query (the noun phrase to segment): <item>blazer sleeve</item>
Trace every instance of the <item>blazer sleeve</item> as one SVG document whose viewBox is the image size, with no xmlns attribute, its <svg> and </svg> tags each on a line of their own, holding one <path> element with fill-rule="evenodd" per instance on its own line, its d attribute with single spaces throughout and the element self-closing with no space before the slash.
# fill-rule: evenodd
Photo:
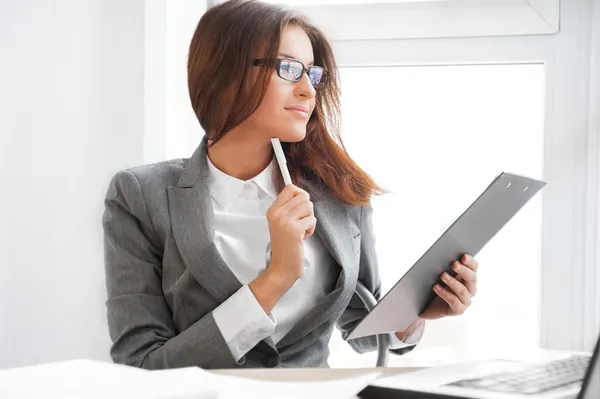
<svg viewBox="0 0 600 399">
<path fill-rule="evenodd" d="M 379 302 L 381 295 L 381 279 L 379 274 L 377 256 L 375 248 L 375 239 L 372 222 L 372 217 L 373 209 L 370 202 L 360 208 L 360 232 L 361 236 L 360 243 L 359 280 L 373 295 Z M 354 293 L 348 305 L 337 322 L 337 327 L 341 330 L 343 339 L 345 339 L 359 322 L 365 317 L 368 312 L 358 295 Z M 363 337 L 347 341 L 352 348 L 358 353 L 363 353 L 373 351 L 377 349 L 376 335 Z M 398 355 L 402 355 L 413 350 L 416 345 L 409 346 L 397 349 L 390 349 L 390 352 Z"/>
<path fill-rule="evenodd" d="M 158 369 L 197 366 L 204 368 L 233 368 L 244 362 L 244 358 L 236 363 L 213 317 L 212 312 L 199 319 L 186 330 L 178 332 L 173 322 L 170 309 L 163 295 L 161 284 L 162 266 L 162 251 L 147 211 L 139 181 L 131 171 L 121 171 L 111 180 L 105 201 L 105 209 L 102 221 L 104 233 L 105 272 L 108 298 L 107 307 L 109 332 L 112 341 L 111 356 L 114 362 L 149 369 Z"/>
</svg>

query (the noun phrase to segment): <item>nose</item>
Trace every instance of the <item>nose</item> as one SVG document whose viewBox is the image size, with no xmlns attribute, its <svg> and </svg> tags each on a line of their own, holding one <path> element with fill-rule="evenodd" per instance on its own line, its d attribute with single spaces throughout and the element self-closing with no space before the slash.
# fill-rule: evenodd
<svg viewBox="0 0 600 399">
<path fill-rule="evenodd" d="M 305 97 L 311 99 L 316 96 L 316 91 L 311 82 L 309 77 L 307 73 L 304 73 L 300 81 L 298 81 L 295 85 L 296 96 L 301 97 Z"/>
</svg>

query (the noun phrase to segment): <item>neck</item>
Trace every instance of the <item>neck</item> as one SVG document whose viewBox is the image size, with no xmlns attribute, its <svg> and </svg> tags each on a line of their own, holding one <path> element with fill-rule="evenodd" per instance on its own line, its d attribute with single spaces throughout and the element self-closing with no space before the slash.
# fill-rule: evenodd
<svg viewBox="0 0 600 399">
<path fill-rule="evenodd" d="M 270 139 L 266 139 L 258 135 L 246 134 L 233 130 L 229 132 L 213 146 L 208 148 L 208 155 L 211 162 L 220 170 L 228 175 L 241 180 L 249 180 L 256 176 L 268 166 L 272 159 L 273 155 L 273 151 Z M 213 141 L 209 140 L 209 144 Z"/>
</svg>

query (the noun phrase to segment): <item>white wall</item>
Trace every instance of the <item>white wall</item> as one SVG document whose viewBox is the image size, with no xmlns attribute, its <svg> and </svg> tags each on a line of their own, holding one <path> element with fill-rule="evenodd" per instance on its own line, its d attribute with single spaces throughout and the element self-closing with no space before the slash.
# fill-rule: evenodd
<svg viewBox="0 0 600 399">
<path fill-rule="evenodd" d="M 101 221 L 103 199 L 110 177 L 117 169 L 142 163 L 143 143 L 144 1 L 74 0 L 47 1 L 39 0 L 0 1 L 0 296 L 0 368 L 10 367 L 71 358 L 108 359 L 109 341 L 106 322 Z"/>
<path fill-rule="evenodd" d="M 590 167 L 596 174 L 590 173 L 590 178 L 600 175 L 600 86 L 600 0 L 593 0 L 591 18 L 590 65 L 589 132 L 589 152 L 595 155 L 590 157 L 592 161 Z M 594 333 L 600 331 L 600 232 L 598 228 L 600 224 L 600 186 L 596 185 L 594 192 L 590 192 L 588 199 L 592 209 L 589 216 L 596 219 L 595 225 L 596 229 L 590 234 L 587 244 L 590 248 L 596 248 L 596 252 L 591 249 L 588 261 L 596 265 L 595 274 L 591 273 L 585 284 L 586 295 L 589 299 L 586 304 L 586 315 L 593 315 L 586 321 L 586 334 L 584 338 L 585 348 L 591 348 L 597 337 Z"/>
</svg>

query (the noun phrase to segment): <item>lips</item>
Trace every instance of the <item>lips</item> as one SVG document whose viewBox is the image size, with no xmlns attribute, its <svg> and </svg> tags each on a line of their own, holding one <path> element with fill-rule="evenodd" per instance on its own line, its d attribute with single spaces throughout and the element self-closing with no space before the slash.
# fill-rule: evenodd
<svg viewBox="0 0 600 399">
<path fill-rule="evenodd" d="M 298 105 L 294 105 L 296 106 L 289 106 L 284 108 L 289 111 L 293 111 L 300 114 L 305 114 L 307 117 L 309 113 L 309 108 L 306 106 Z"/>
</svg>

